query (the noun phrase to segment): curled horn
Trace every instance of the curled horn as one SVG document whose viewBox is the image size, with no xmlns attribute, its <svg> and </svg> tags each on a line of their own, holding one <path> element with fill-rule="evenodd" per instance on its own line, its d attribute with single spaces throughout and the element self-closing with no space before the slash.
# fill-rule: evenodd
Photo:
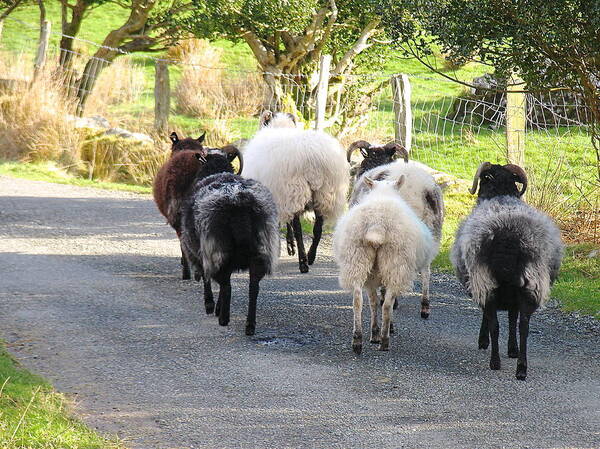
<svg viewBox="0 0 600 449">
<path fill-rule="evenodd" d="M 519 180 L 519 182 L 523 184 L 523 188 L 519 191 L 519 196 L 521 196 L 525 193 L 528 183 L 527 177 L 525 172 L 520 166 L 513 164 L 507 164 L 502 167 L 515 175 Z"/>
<path fill-rule="evenodd" d="M 479 166 L 475 174 L 472 187 L 469 189 L 469 193 L 474 194 L 476 193 L 479 181 L 479 178 L 483 170 L 486 170 L 492 167 L 490 162 L 484 162 L 479 165 Z"/>
<path fill-rule="evenodd" d="M 367 149 L 371 146 L 369 142 L 363 140 L 360 140 L 353 142 L 349 147 L 347 151 L 347 160 L 350 164 L 352 153 L 357 149 Z"/>
<path fill-rule="evenodd" d="M 398 155 L 402 157 L 404 160 L 407 164 L 409 160 L 409 156 L 407 151 L 405 147 L 399 144 L 394 142 L 390 142 L 384 146 L 384 150 L 394 149 Z"/>
<path fill-rule="evenodd" d="M 220 149 L 227 154 L 231 162 L 236 156 L 238 158 L 239 164 L 239 168 L 237 173 L 238 175 L 242 173 L 244 163 L 242 154 L 240 151 L 236 146 L 232 145 L 228 145 Z"/>
</svg>

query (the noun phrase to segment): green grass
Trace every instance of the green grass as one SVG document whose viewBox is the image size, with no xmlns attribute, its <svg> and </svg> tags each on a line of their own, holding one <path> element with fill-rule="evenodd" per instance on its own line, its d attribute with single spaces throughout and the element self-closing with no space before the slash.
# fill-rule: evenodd
<svg viewBox="0 0 600 449">
<path fill-rule="evenodd" d="M 24 163 L 9 161 L 0 161 L 0 175 L 2 175 L 25 179 L 86 187 L 91 187 L 112 190 L 126 191 L 137 193 L 151 193 L 151 187 L 119 183 L 104 182 L 84 179 L 69 174 L 57 167 L 55 163 L 49 162 Z"/>
<path fill-rule="evenodd" d="M 0 447 L 4 449 L 31 448 L 49 449 L 54 448 L 86 449 L 103 448 L 123 448 L 119 442 L 105 439 L 71 416 L 69 403 L 63 395 L 55 392 L 50 384 L 20 367 L 6 351 L 4 345 L 0 342 Z"/>
</svg>

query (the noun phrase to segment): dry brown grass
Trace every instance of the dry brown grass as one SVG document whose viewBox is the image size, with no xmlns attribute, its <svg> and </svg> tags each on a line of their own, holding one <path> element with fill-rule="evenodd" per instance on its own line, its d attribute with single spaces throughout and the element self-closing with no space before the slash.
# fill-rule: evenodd
<svg viewBox="0 0 600 449">
<path fill-rule="evenodd" d="M 145 83 L 145 77 L 143 69 L 126 57 L 118 58 L 109 66 L 102 70 L 93 91 L 86 105 L 86 111 L 106 115 L 108 107 L 112 105 L 124 104 L 137 102 L 141 97 L 144 91 Z"/>
<path fill-rule="evenodd" d="M 61 80 L 53 76 L 49 70 L 43 71 L 35 82 L 30 83 L 31 68 L 26 58 L 5 54 L 0 60 L 0 78 L 26 81 L 14 85 L 11 90 L 3 92 L 0 98 L 0 156 L 5 159 L 38 160 L 57 160 L 65 153 L 76 154 L 83 136 L 74 129 L 73 123 L 68 116 L 74 112 L 74 103 L 65 97 Z"/>
<path fill-rule="evenodd" d="M 258 74 L 252 73 L 229 73 L 224 70 L 220 61 L 222 50 L 212 46 L 205 40 L 189 39 L 170 51 L 169 56 L 183 63 L 183 74 L 175 90 L 175 96 L 178 112 L 192 116 L 204 118 L 227 118 L 252 115 L 256 113 L 259 109 L 262 97 L 262 83 Z"/>
</svg>

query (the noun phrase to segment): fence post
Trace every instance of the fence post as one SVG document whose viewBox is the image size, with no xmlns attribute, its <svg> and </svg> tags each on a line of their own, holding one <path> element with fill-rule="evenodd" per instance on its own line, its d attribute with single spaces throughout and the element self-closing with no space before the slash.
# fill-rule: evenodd
<svg viewBox="0 0 600 449">
<path fill-rule="evenodd" d="M 155 66 L 155 88 L 154 92 L 155 100 L 155 114 L 154 127 L 158 133 L 167 133 L 170 105 L 170 94 L 169 69 L 166 61 L 158 60 Z"/>
<path fill-rule="evenodd" d="M 393 75 L 390 81 L 392 89 L 394 117 L 394 126 L 395 142 L 405 147 L 407 151 L 410 151 L 412 138 L 412 121 L 411 98 L 411 87 L 408 75 L 404 74 Z"/>
<path fill-rule="evenodd" d="M 40 38 L 38 47 L 37 52 L 34 63 L 34 79 L 36 79 L 43 67 L 45 63 L 47 51 L 48 48 L 51 29 L 51 22 L 45 19 L 41 26 Z"/>
<path fill-rule="evenodd" d="M 506 130 L 507 152 L 507 161 L 510 163 L 523 166 L 525 161 L 524 146 L 525 142 L 526 120 L 526 94 L 522 91 L 524 87 L 520 78 L 514 76 L 508 79 L 506 97 Z"/>
<path fill-rule="evenodd" d="M 321 56 L 319 72 L 319 80 L 317 86 L 316 108 L 315 121 L 315 130 L 322 130 L 325 125 L 325 120 L 328 88 L 330 67 L 332 56 L 327 54 Z"/>
</svg>

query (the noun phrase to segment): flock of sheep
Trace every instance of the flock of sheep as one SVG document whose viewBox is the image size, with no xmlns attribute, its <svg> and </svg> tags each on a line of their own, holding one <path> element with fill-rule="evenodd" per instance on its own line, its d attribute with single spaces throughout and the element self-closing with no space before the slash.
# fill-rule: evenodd
<svg viewBox="0 0 600 449">
<path fill-rule="evenodd" d="M 439 250 L 444 213 L 442 191 L 422 164 L 408 160 L 406 149 L 393 143 L 378 147 L 363 141 L 354 142 L 346 153 L 336 139 L 324 132 L 299 129 L 292 114 L 264 112 L 261 117 L 259 131 L 241 153 L 236 147 L 210 148 L 203 145 L 204 137 L 180 139 L 172 133 L 172 155 L 156 176 L 153 193 L 157 206 L 179 237 L 182 254 L 183 279 L 190 279 L 193 268 L 195 280 L 203 281 L 206 313 L 216 313 L 220 325 L 227 325 L 230 317 L 231 273 L 247 269 L 250 279 L 246 335 L 253 335 L 256 327 L 256 306 L 261 278 L 273 272 L 280 250 L 279 224 L 285 224 L 288 255 L 298 254 L 299 270 L 305 274 L 314 262 L 324 222 L 338 219 L 334 234 L 334 254 L 339 267 L 339 284 L 353 294 L 354 324 L 352 347 L 357 354 L 362 351 L 362 316 L 363 288 L 367 293 L 370 305 L 371 343 L 379 343 L 379 350 L 389 350 L 389 336 L 393 329 L 391 314 L 397 297 L 410 288 L 419 273 L 422 283 L 421 317 L 428 318 L 430 265 Z M 516 165 L 495 165 L 485 161 L 478 167 L 470 193 L 478 195 L 477 204 L 459 228 L 451 255 L 459 279 L 483 313 L 478 347 L 486 349 L 491 341 L 490 369 L 500 369 L 497 310 L 508 310 L 509 322 L 508 356 L 518 358 L 516 378 L 524 381 L 527 373 L 526 347 L 530 315 L 548 299 L 550 287 L 557 276 L 563 253 L 559 230 L 550 218 L 521 201 L 528 184 L 525 172 Z M 315 213 L 313 240 L 307 253 L 304 245 L 300 218 L 307 210 Z M 351 156 L 358 149 L 364 158 L 354 170 L 349 209 L 344 213 L 348 200 Z M 215 305 L 211 284 L 212 279 L 219 284 L 218 300 Z M 232 163 L 237 157 L 240 165 L 236 175 Z M 381 328 L 378 319 L 379 308 L 382 315 Z M 519 343 L 516 334 L 517 322 L 519 327 Z"/>
</svg>

